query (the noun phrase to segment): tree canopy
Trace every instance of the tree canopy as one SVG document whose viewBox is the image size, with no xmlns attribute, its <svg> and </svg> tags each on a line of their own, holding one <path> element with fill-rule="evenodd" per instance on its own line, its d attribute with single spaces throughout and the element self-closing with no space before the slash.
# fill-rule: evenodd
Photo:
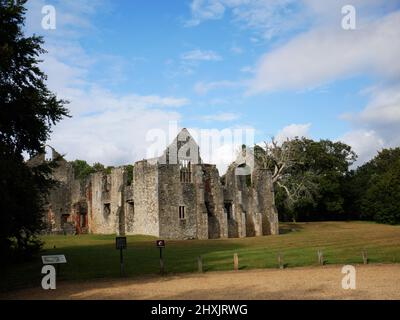
<svg viewBox="0 0 400 320">
<path fill-rule="evenodd" d="M 356 214 L 361 218 L 367 220 L 372 220 L 383 223 L 400 224 L 400 148 L 394 149 L 384 149 L 379 152 L 377 156 L 354 171 L 350 173 L 348 180 L 347 195 L 348 193 L 347 204 L 348 210 Z"/>
<path fill-rule="evenodd" d="M 271 171 L 276 193 L 276 202 L 281 218 L 285 220 L 290 217 L 294 220 L 299 217 L 303 219 L 323 219 L 333 214 L 342 214 L 344 210 L 344 199 L 342 191 L 344 180 L 351 164 L 355 161 L 356 156 L 349 146 L 341 142 L 333 142 L 329 140 L 316 141 L 305 138 L 295 138 L 279 144 L 274 141 L 265 144 L 265 148 L 255 146 L 255 156 L 258 163 Z"/>
<path fill-rule="evenodd" d="M 43 195 L 51 186 L 49 175 L 54 164 L 47 163 L 31 168 L 26 165 L 23 154 L 33 155 L 44 152 L 45 143 L 51 131 L 51 127 L 68 114 L 65 101 L 59 99 L 46 86 L 46 75 L 39 69 L 40 57 L 46 51 L 42 48 L 43 39 L 37 36 L 25 37 L 22 31 L 25 17 L 25 1 L 16 1 L 0 0 L 0 151 L 0 200 L 2 204 L 2 213 L 0 217 L 0 249 L 1 253 L 9 252 L 10 248 L 24 251 L 33 240 L 35 233 L 40 230 L 42 214 Z"/>
</svg>

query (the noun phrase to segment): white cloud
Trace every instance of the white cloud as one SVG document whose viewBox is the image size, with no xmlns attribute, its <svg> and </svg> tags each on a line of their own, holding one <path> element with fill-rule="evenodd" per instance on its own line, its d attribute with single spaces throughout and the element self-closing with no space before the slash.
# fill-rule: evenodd
<svg viewBox="0 0 400 320">
<path fill-rule="evenodd" d="M 230 49 L 233 53 L 238 55 L 243 54 L 244 50 L 244 49 L 236 45 L 233 45 Z"/>
<path fill-rule="evenodd" d="M 242 85 L 241 83 L 232 81 L 222 80 L 223 81 L 207 82 L 197 82 L 194 87 L 194 91 L 198 94 L 200 95 L 204 95 L 208 93 L 209 91 L 214 90 L 226 88 L 234 88 Z"/>
<path fill-rule="evenodd" d="M 79 159 L 83 159 L 91 163 L 96 162 L 100 162 L 107 165 L 117 165 L 128 164 L 141 159 L 146 158 L 147 150 L 150 141 L 146 141 L 146 135 L 149 130 L 156 129 L 167 130 L 169 121 L 176 121 L 180 119 L 179 113 L 147 108 L 133 104 L 122 106 L 116 101 L 114 102 L 119 108 L 114 108 L 101 113 L 88 116 L 80 116 L 69 119 L 65 119 L 56 126 L 49 142 L 49 144 L 53 146 L 62 153 L 66 153 L 66 158 L 70 160 Z"/>
<path fill-rule="evenodd" d="M 309 131 L 311 126 L 311 122 L 306 124 L 292 124 L 288 125 L 283 128 L 276 134 L 275 139 L 278 143 L 282 143 L 283 142 L 287 139 L 292 139 L 298 137 L 300 138 L 305 137 L 309 137 Z"/>
<path fill-rule="evenodd" d="M 193 0 L 191 6 L 191 19 L 185 23 L 186 26 L 196 26 L 204 21 L 211 20 L 215 20 L 223 18 L 226 12 L 230 11 L 233 21 L 243 28 L 254 30 L 261 34 L 265 38 L 269 39 L 278 34 L 281 34 L 293 28 L 298 24 L 301 17 L 297 10 L 302 6 L 295 0 L 277 0 L 273 1 L 267 0 L 259 0 L 255 1 L 245 0 Z"/>
<path fill-rule="evenodd" d="M 195 26 L 199 24 L 204 20 L 213 20 L 220 19 L 223 15 L 225 11 L 225 7 L 218 1 L 197 0 L 193 0 L 191 4 L 192 19 L 189 20 L 184 24 L 189 27 L 191 26 Z"/>
<path fill-rule="evenodd" d="M 372 98 L 364 110 L 355 117 L 350 119 L 355 122 L 367 124 L 368 126 L 375 127 L 386 128 L 393 125 L 400 125 L 400 83 L 396 84 L 396 85 L 384 87 L 377 87 L 372 90 Z"/>
<path fill-rule="evenodd" d="M 107 0 L 93 0 L 67 1 L 57 0 L 59 1 L 52 1 L 51 5 L 53 5 L 56 11 L 56 30 L 44 30 L 41 25 L 44 14 L 42 14 L 42 8 L 49 3 L 44 0 L 36 0 L 34 1 L 28 1 L 26 5 L 28 12 L 26 19 L 26 29 L 28 33 L 33 33 L 40 34 L 63 40 L 67 38 L 80 38 L 84 36 L 86 32 L 90 31 L 91 32 L 95 31 L 95 27 L 91 24 L 91 17 L 100 10 L 106 10 L 109 8 Z"/>
<path fill-rule="evenodd" d="M 190 27 L 197 26 L 205 21 L 222 19 L 230 13 L 231 20 L 243 29 L 248 29 L 257 33 L 261 39 L 252 37 L 250 41 L 258 42 L 263 39 L 268 39 L 288 34 L 293 31 L 303 30 L 308 27 L 323 24 L 333 24 L 338 25 L 342 18 L 341 8 L 345 5 L 351 4 L 356 8 L 357 14 L 361 17 L 374 17 L 394 9 L 398 4 L 398 0 L 352 0 L 349 4 L 349 0 L 236 0 L 193 0 L 190 7 L 191 13 L 191 19 L 187 21 L 185 25 Z"/>
<path fill-rule="evenodd" d="M 189 100 L 184 98 L 164 97 L 157 95 L 148 95 L 128 94 L 119 96 L 94 83 L 87 82 L 82 86 L 71 87 L 70 83 L 74 83 L 74 72 L 68 72 L 68 68 L 61 63 L 52 63 L 52 71 L 60 76 L 54 83 L 50 74 L 48 83 L 57 85 L 59 96 L 71 101 L 69 108 L 73 117 L 69 119 L 65 119 L 55 126 L 49 143 L 62 153 L 65 153 L 68 160 L 83 159 L 93 163 L 97 161 L 109 165 L 119 165 L 129 163 L 145 158 L 147 143 L 145 138 L 148 131 L 152 129 L 167 129 L 169 121 L 176 121 L 180 119 L 180 113 L 164 109 L 170 107 L 175 108 L 188 104 Z"/>
<path fill-rule="evenodd" d="M 118 65 L 113 64 L 115 60 L 120 63 L 118 57 L 103 56 L 99 54 L 89 55 L 83 48 L 72 32 L 64 32 L 65 27 L 80 19 L 84 19 L 94 12 L 95 6 L 99 1 L 85 1 L 78 4 L 68 3 L 56 3 L 56 10 L 62 17 L 54 33 L 46 33 L 46 48 L 49 52 L 42 57 L 44 61 L 41 66 L 48 76 L 48 86 L 57 96 L 70 101 L 68 107 L 73 118 L 65 118 L 54 127 L 48 143 L 65 155 L 68 160 L 83 159 L 91 163 L 100 161 L 106 165 L 120 165 L 130 163 L 145 158 L 149 142 L 146 139 L 146 133 L 152 129 L 167 129 L 170 121 L 177 121 L 181 118 L 179 113 L 167 108 L 175 108 L 186 105 L 190 102 L 187 98 L 168 96 L 162 96 L 157 94 L 145 95 L 134 93 L 116 94 L 103 86 L 100 81 L 92 81 L 93 72 L 99 72 L 97 66 L 106 60 L 110 70 L 118 70 Z M 43 1 L 33 2 L 28 11 L 28 32 L 35 32 L 36 23 L 41 20 L 40 11 Z M 80 29 L 80 36 L 87 36 L 86 29 Z M 74 26 L 79 29 L 84 23 Z M 86 26 L 90 25 L 89 18 Z M 100 72 L 104 72 L 103 66 Z"/>
<path fill-rule="evenodd" d="M 375 131 L 371 130 L 363 130 L 354 130 L 347 133 L 342 136 L 338 140 L 343 142 L 351 146 L 353 151 L 357 154 L 358 158 L 354 165 L 360 165 L 369 160 L 373 157 L 377 155 L 377 152 L 381 150 L 385 146 L 385 142 L 379 137 Z"/>
<path fill-rule="evenodd" d="M 346 114 L 343 118 L 351 123 L 354 129 L 343 135 L 340 139 L 352 146 L 359 157 L 355 165 L 360 165 L 374 157 L 381 148 L 396 147 L 400 146 L 400 84 L 390 86 L 384 87 L 377 86 L 368 91 L 371 96 L 370 101 L 362 111 L 356 114 Z"/>
<path fill-rule="evenodd" d="M 318 28 L 300 35 L 296 37 L 284 45 L 263 56 L 258 64 L 256 77 L 249 82 L 249 93 L 289 89 L 300 90 L 319 86 L 344 77 L 365 73 L 386 78 L 396 78 L 400 73 L 400 65 L 397 60 L 400 55 L 400 12 L 395 12 L 363 27 L 356 30 L 346 31 L 339 28 Z"/>
<path fill-rule="evenodd" d="M 253 67 L 251 66 L 245 66 L 241 68 L 240 71 L 244 73 L 255 73 L 255 71 Z"/>
<path fill-rule="evenodd" d="M 255 129 L 250 126 L 233 126 L 220 129 L 209 129 L 189 128 L 189 131 L 200 147 L 200 155 L 204 163 L 215 164 L 221 175 L 225 173 L 229 165 L 236 159 L 243 144 L 250 146 L 253 146 L 255 142 L 254 139 Z"/>
<path fill-rule="evenodd" d="M 213 121 L 226 122 L 236 120 L 240 117 L 240 115 L 236 113 L 222 112 L 219 113 L 208 115 L 203 116 L 202 119 L 206 121 Z"/>
<path fill-rule="evenodd" d="M 306 5 L 315 18 L 314 25 L 312 29 L 295 36 L 287 42 L 277 47 L 263 56 L 255 67 L 255 76 L 248 83 L 248 93 L 252 94 L 282 90 L 311 90 L 341 79 L 363 75 L 370 76 L 379 83 L 367 92 L 370 96 L 370 101 L 360 113 L 342 115 L 342 119 L 349 121 L 353 128 L 339 138 L 345 142 L 351 145 L 359 156 L 356 164 L 359 165 L 373 157 L 379 149 L 386 147 L 395 147 L 400 145 L 400 67 L 398 60 L 400 53 L 400 11 L 394 11 L 394 1 L 383 2 L 378 0 L 358 1 L 351 3 L 357 8 L 357 30 L 347 31 L 340 28 L 341 14 L 341 7 L 346 1 L 327 1 L 305 0 Z"/>
<path fill-rule="evenodd" d="M 202 61 L 219 61 L 223 59 L 218 55 L 218 54 L 213 51 L 209 50 L 201 50 L 197 49 L 187 52 L 186 52 L 181 55 L 181 59 L 185 60 Z"/>
</svg>

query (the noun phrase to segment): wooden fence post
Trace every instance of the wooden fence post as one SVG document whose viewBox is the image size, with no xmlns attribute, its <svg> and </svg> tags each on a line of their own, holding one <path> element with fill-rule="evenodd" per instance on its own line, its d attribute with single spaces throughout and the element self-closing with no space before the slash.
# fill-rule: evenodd
<svg viewBox="0 0 400 320">
<path fill-rule="evenodd" d="M 203 263 L 201 255 L 200 257 L 199 255 L 197 259 L 198 265 L 198 272 L 201 273 L 203 272 Z"/>
<path fill-rule="evenodd" d="M 239 262 L 238 255 L 236 252 L 234 255 L 234 269 L 236 272 L 239 268 Z"/>
<path fill-rule="evenodd" d="M 280 269 L 284 269 L 284 267 L 283 258 L 281 253 L 278 254 L 278 259 L 279 267 Z"/>
<path fill-rule="evenodd" d="M 322 250 L 318 250 L 317 253 L 318 257 L 318 261 L 320 265 L 324 265 L 324 259 Z"/>
<path fill-rule="evenodd" d="M 368 258 L 367 251 L 364 249 L 362 252 L 363 263 L 366 264 L 368 264 Z"/>
</svg>

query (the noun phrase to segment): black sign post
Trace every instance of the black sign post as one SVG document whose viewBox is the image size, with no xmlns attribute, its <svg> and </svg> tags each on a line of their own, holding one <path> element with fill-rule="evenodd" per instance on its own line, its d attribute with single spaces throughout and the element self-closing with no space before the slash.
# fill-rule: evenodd
<svg viewBox="0 0 400 320">
<path fill-rule="evenodd" d="M 163 240 L 157 240 L 156 242 L 156 246 L 159 248 L 160 252 L 160 274 L 164 274 L 164 264 L 162 252 L 163 248 L 165 248 L 165 241 Z"/>
<path fill-rule="evenodd" d="M 119 248 L 120 252 L 120 275 L 123 276 L 124 274 L 124 268 L 123 253 L 123 249 L 125 249 L 127 248 L 127 244 L 126 237 L 116 237 L 116 247 L 117 251 Z"/>
</svg>

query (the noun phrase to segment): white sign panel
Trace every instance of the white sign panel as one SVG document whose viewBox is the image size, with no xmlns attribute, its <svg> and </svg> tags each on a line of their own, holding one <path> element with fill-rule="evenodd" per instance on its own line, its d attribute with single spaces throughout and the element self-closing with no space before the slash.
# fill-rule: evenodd
<svg viewBox="0 0 400 320">
<path fill-rule="evenodd" d="M 58 264 L 65 263 L 67 262 L 65 256 L 66 255 L 45 255 L 47 256 L 42 256 L 42 260 L 43 264 Z"/>
</svg>

